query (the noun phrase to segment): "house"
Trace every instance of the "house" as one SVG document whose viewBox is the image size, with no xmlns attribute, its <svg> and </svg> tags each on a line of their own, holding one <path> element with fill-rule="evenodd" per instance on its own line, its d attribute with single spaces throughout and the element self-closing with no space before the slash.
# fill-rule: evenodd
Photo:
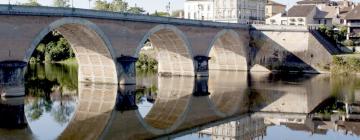
<svg viewBox="0 0 360 140">
<path fill-rule="evenodd" d="M 186 19 L 205 20 L 208 20 L 220 22 L 243 23 L 264 23 L 265 17 L 265 8 L 266 0 L 186 0 L 184 6 L 184 14 Z"/>
<path fill-rule="evenodd" d="M 286 11 L 286 5 L 279 3 L 276 2 L 272 0 L 268 0 L 266 5 L 265 8 L 265 17 L 267 18 L 272 17 L 280 13 L 282 13 Z"/>
<path fill-rule="evenodd" d="M 214 16 L 214 0 L 186 0 L 184 4 L 184 16 L 186 19 L 203 20 L 213 20 Z"/>
<path fill-rule="evenodd" d="M 344 25 L 345 25 L 349 28 L 348 29 L 347 39 L 359 39 L 360 37 L 360 5 L 356 6 L 345 16 Z"/>
<path fill-rule="evenodd" d="M 309 24 L 314 24 L 314 17 L 317 11 L 317 9 L 315 5 L 295 5 L 288 10 L 288 12 L 284 13 L 280 13 L 274 16 L 269 18 L 266 20 L 266 24 L 287 25 L 296 25 L 303 26 Z"/>
<path fill-rule="evenodd" d="M 282 23 L 282 25 L 299 25 L 320 24 L 324 24 L 328 26 L 332 26 L 342 24 L 344 23 L 346 15 L 352 10 L 355 4 L 353 2 L 346 0 L 340 1 L 318 0 L 303 0 L 296 3 L 298 4 L 291 8 L 285 13 L 271 17 L 267 21 L 266 19 L 266 24 L 275 24 Z"/>
</svg>

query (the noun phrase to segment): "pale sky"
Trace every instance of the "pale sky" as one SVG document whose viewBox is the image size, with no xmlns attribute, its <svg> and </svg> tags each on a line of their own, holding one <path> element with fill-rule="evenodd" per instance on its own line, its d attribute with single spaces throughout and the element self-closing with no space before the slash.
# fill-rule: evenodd
<svg viewBox="0 0 360 140">
<path fill-rule="evenodd" d="M 143 7 L 147 12 L 152 13 L 156 10 L 161 11 L 165 11 L 166 8 L 165 8 L 169 1 L 170 3 L 171 1 L 171 11 L 181 9 L 183 9 L 183 4 L 185 0 L 124 0 L 130 4 L 130 6 L 135 6 L 133 5 L 137 4 L 137 6 Z M 74 2 L 74 6 L 78 8 L 88 8 L 89 6 L 89 0 L 73 0 Z M 294 5 L 297 0 L 275 0 L 275 1 L 288 5 L 288 7 Z M 39 0 L 37 1 L 43 5 L 51 6 L 50 5 L 52 4 L 52 0 Z M 12 4 L 13 3 L 20 2 L 24 2 L 28 0 L 10 0 Z M 0 0 L 0 4 L 8 4 L 9 0 Z M 353 0 L 356 2 L 360 2 L 360 0 Z M 91 0 L 93 4 L 93 2 L 96 0 Z M 109 1 L 113 1 L 111 0 L 106 0 Z"/>
</svg>

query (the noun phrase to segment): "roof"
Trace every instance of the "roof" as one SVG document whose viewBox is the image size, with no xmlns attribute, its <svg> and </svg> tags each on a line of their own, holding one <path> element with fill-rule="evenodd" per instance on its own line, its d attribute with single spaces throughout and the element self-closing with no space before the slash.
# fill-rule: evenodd
<svg viewBox="0 0 360 140">
<path fill-rule="evenodd" d="M 314 5 L 296 5 L 292 7 L 288 10 L 287 15 L 289 17 L 306 17 L 317 7 Z"/>
<path fill-rule="evenodd" d="M 320 9 L 318 9 L 314 18 L 326 19 L 333 18 L 337 17 L 338 13 L 337 15 L 337 8 L 333 6 L 325 6 Z"/>
<path fill-rule="evenodd" d="M 360 20 L 360 6 L 357 6 L 349 12 L 345 17 L 345 19 L 352 20 Z"/>
<path fill-rule="evenodd" d="M 328 3 L 331 1 L 329 0 L 301 0 L 303 1 L 298 1 L 297 4 L 317 4 Z"/>
<path fill-rule="evenodd" d="M 271 5 L 282 6 L 286 7 L 286 5 L 276 2 L 272 0 L 268 0 L 267 3 L 267 5 Z"/>
</svg>

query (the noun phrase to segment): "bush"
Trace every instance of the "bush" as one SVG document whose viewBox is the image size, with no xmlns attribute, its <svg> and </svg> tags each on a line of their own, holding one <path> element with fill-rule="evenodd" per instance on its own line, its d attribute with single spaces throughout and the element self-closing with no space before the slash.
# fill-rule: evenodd
<svg viewBox="0 0 360 140">
<path fill-rule="evenodd" d="M 354 42 L 351 40 L 345 40 L 343 44 L 346 46 L 354 46 Z"/>
<path fill-rule="evenodd" d="M 157 70 L 157 67 L 158 63 L 156 59 L 150 57 L 145 54 L 143 54 L 141 53 L 139 57 L 137 63 L 136 61 L 136 66 L 137 70 L 144 71 L 153 71 Z"/>
</svg>

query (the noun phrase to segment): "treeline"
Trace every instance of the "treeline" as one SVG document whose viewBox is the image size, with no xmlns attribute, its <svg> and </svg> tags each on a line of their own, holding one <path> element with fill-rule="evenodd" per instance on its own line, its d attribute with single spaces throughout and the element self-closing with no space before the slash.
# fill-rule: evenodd
<svg viewBox="0 0 360 140">
<path fill-rule="evenodd" d="M 50 63 L 63 61 L 76 58 L 75 57 L 75 55 L 68 42 L 63 36 L 55 31 L 53 31 L 46 35 L 45 37 L 37 47 L 32 56 L 30 60 L 30 63 Z"/>
<path fill-rule="evenodd" d="M 106 0 L 96 0 L 94 4 L 94 5 L 93 9 L 98 10 L 108 11 L 117 12 L 125 12 L 135 14 L 148 14 L 154 16 L 160 16 L 173 17 L 177 17 L 180 15 L 181 11 L 182 10 L 177 10 L 172 12 L 171 14 L 167 12 L 158 11 L 154 11 L 156 12 L 150 14 L 143 9 L 143 8 L 136 5 L 131 7 L 128 3 L 123 0 L 113 0 L 110 2 L 109 2 Z M 71 7 L 70 2 L 70 0 L 53 0 L 53 2 L 52 6 L 57 7 Z M 16 3 L 17 5 L 36 6 L 43 6 L 36 0 L 28 0 L 27 2 L 23 3 Z"/>
</svg>

